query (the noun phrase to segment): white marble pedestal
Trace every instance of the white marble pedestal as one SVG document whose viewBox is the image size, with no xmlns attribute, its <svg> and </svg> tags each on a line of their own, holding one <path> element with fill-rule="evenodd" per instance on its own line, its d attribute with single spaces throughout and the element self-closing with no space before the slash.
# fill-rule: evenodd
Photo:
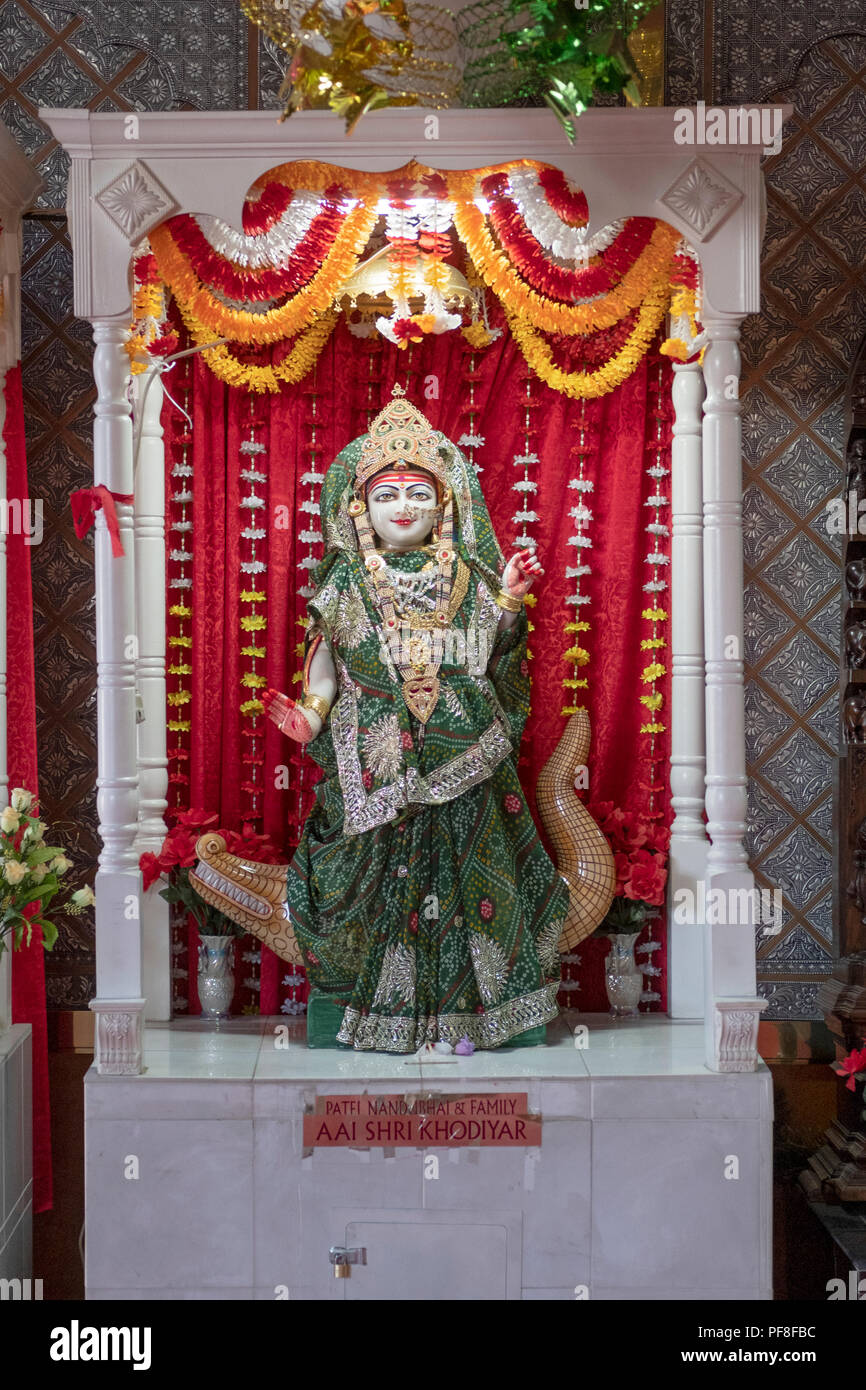
<svg viewBox="0 0 866 1390">
<path fill-rule="evenodd" d="M 217 1028 L 192 1021 L 146 1027 L 143 1075 L 134 1077 L 86 1076 L 86 1278 L 88 1298 L 231 1299 L 770 1299 L 772 1082 L 765 1066 L 751 1074 L 711 1074 L 703 1064 L 703 1025 L 648 1016 L 614 1025 L 606 1018 L 573 1015 L 550 1026 L 547 1047 L 483 1052 L 450 1065 L 423 1067 L 387 1055 L 306 1049 L 301 1027 L 281 1019 L 239 1019 Z M 396 1094 L 421 1090 L 448 1093 L 528 1092 L 530 1111 L 542 1115 L 542 1145 L 530 1148 L 303 1148 L 301 1119 L 317 1095 Z M 327 1255 L 333 1245 L 366 1247 L 368 1264 L 337 1281 Z M 578 1021 L 590 1025 L 586 1048 L 577 1048 L 571 1030 Z M 285 1048 L 276 1044 L 287 1028 L 296 1035 Z"/>
<path fill-rule="evenodd" d="M 32 1093 L 31 1028 L 29 1024 L 16 1024 L 0 1032 L 0 1279 L 9 1281 L 30 1280 L 32 1276 Z M 20 1292 L 14 1284 L 10 1286 L 9 1297 L 31 1296 L 29 1291 Z"/>
</svg>

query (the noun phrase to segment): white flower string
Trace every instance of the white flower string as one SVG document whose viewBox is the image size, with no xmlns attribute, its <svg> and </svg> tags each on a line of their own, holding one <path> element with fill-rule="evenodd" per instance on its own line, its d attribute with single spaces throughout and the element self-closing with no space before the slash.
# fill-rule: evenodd
<svg viewBox="0 0 866 1390">
<path fill-rule="evenodd" d="M 650 482 L 650 492 L 644 503 L 651 511 L 651 518 L 644 528 L 649 538 L 649 549 L 644 562 L 652 568 L 652 579 L 643 585 L 644 591 L 654 596 L 652 604 L 642 610 L 642 618 L 651 624 L 651 635 L 641 641 L 641 650 L 650 658 L 641 675 L 642 684 L 648 688 L 639 698 L 651 717 L 640 726 L 640 734 L 649 736 L 649 814 L 653 817 L 656 794 L 656 739 L 667 727 L 658 717 L 664 700 L 658 683 L 666 673 L 666 664 L 658 660 L 668 645 L 663 626 L 669 619 L 669 611 L 660 598 L 668 588 L 667 572 L 670 562 L 669 550 L 670 526 L 662 518 L 667 516 L 670 503 L 667 486 L 664 481 L 670 474 L 664 437 L 662 406 L 664 390 L 664 368 L 660 358 L 651 386 L 655 426 L 646 472 Z M 649 939 L 635 949 L 647 957 L 640 967 L 646 979 L 640 1002 L 650 1005 L 660 1002 L 661 994 L 653 987 L 654 977 L 661 975 L 661 968 L 652 963 L 652 954 L 662 944 L 653 937 L 660 918 L 657 911 L 648 922 Z"/>
<path fill-rule="evenodd" d="M 296 535 L 299 543 L 307 546 L 307 553 L 298 564 L 307 581 L 297 591 L 304 600 L 314 595 L 315 589 L 308 581 L 322 554 L 323 535 L 320 521 L 321 511 L 320 496 L 325 474 L 317 469 L 318 456 L 323 452 L 319 439 L 321 431 L 317 369 L 314 368 L 313 382 L 308 394 L 310 402 L 310 440 L 306 448 L 309 458 L 309 466 L 302 475 L 301 483 L 310 489 L 299 505 L 299 516 L 311 524 L 303 525 Z M 294 829 L 300 833 L 304 818 L 304 808 L 308 763 L 305 744 L 295 744 L 290 765 L 296 773 L 296 809 L 289 819 L 293 828 L 292 841 L 296 839 Z M 305 981 L 305 975 L 296 974 L 284 977 L 283 982 L 292 992 L 281 1004 L 281 1012 L 292 1014 L 304 1013 L 307 1005 L 297 996 Z M 306 640 L 302 639 L 295 647 L 296 668 L 292 676 L 293 685 L 302 682 Z M 297 625 L 306 630 L 307 617 L 297 616 Z"/>
<path fill-rule="evenodd" d="M 475 383 L 476 355 L 473 350 L 469 355 L 469 405 L 468 409 L 469 429 L 458 439 L 458 446 L 465 451 L 469 462 L 477 475 L 483 472 L 483 468 L 479 466 L 475 459 L 475 449 L 484 446 L 485 438 L 477 433 L 476 426 L 476 417 L 478 410 L 475 399 Z"/>
<path fill-rule="evenodd" d="M 247 487 L 239 486 L 239 505 L 242 522 L 241 535 L 245 543 L 239 569 L 242 577 L 241 602 L 249 605 L 249 613 L 240 617 L 244 643 L 239 651 L 242 659 L 241 691 L 242 789 L 249 798 L 248 808 L 244 814 L 244 821 L 261 822 L 263 814 L 263 753 L 264 745 L 262 688 L 267 684 L 263 669 L 266 658 L 267 622 L 261 610 L 266 600 L 266 585 L 261 579 L 267 569 L 267 528 L 261 524 L 266 510 L 266 498 L 256 490 L 261 487 L 266 490 L 268 478 L 268 456 L 266 444 L 256 438 L 258 425 L 254 398 L 249 393 L 248 435 L 240 444 L 241 465 L 238 479 Z"/>
<path fill-rule="evenodd" d="M 577 473 L 568 480 L 568 491 L 573 494 L 573 504 L 568 510 L 573 522 L 573 530 L 567 541 L 567 547 L 574 547 L 574 554 L 566 552 L 565 578 L 575 581 L 572 593 L 566 596 L 565 603 L 574 607 L 574 614 L 565 625 L 564 632 L 575 635 L 570 646 L 564 655 L 572 664 L 572 674 L 562 681 L 563 686 L 573 692 L 588 690 L 588 679 L 581 669 L 589 663 L 589 653 L 579 634 L 588 632 L 590 626 L 586 613 L 586 606 L 590 604 L 590 596 L 586 591 L 585 582 L 593 571 L 587 554 L 593 543 L 587 529 L 594 518 L 587 501 L 594 488 L 594 482 L 586 476 L 586 460 L 589 449 L 589 434 L 586 415 L 586 400 L 580 399 L 580 415 L 573 427 L 577 430 L 578 440 L 570 452 L 577 455 Z M 578 702 L 576 694 L 572 694 L 571 702 L 563 707 L 560 714 L 570 716 L 585 708 L 585 704 Z"/>
<path fill-rule="evenodd" d="M 514 455 L 512 462 L 514 467 L 523 469 L 523 477 L 511 487 L 520 494 L 520 505 L 511 518 L 514 523 L 523 528 L 514 538 L 514 545 L 519 548 L 529 548 L 534 556 L 537 549 L 537 539 L 528 528 L 534 522 L 540 519 L 531 502 L 538 489 L 538 482 L 529 478 L 529 468 L 539 464 L 538 454 L 531 449 L 532 437 L 532 390 L 534 375 L 528 371 L 525 380 L 526 395 L 523 403 L 524 425 L 524 436 L 523 453 Z M 527 608 L 534 607 L 537 601 L 536 595 L 530 591 L 525 598 Z M 527 629 L 530 634 L 534 631 L 534 624 L 530 621 L 527 613 Z M 527 643 L 526 657 L 529 661 L 535 658 Z"/>
<path fill-rule="evenodd" d="M 193 606 L 192 563 L 193 535 L 192 486 L 194 470 L 191 451 L 192 437 L 190 424 L 191 364 L 188 360 L 173 369 L 179 373 L 175 385 L 180 401 L 171 400 L 183 418 L 183 423 L 173 420 L 167 434 L 168 446 L 167 455 L 171 462 L 166 481 L 167 501 L 166 513 L 169 568 L 166 624 L 169 661 L 166 668 L 167 733 L 174 737 L 167 747 L 169 815 L 177 815 L 189 805 L 190 730 L 192 620 Z M 172 967 L 172 1014 L 188 1011 L 189 933 L 186 913 L 173 904 L 170 916 Z"/>
</svg>

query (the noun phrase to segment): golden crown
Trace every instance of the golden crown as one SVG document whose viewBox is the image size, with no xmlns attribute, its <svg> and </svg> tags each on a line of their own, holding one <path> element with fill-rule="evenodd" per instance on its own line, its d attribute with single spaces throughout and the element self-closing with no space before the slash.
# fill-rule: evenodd
<svg viewBox="0 0 866 1390">
<path fill-rule="evenodd" d="M 424 470 L 434 475 L 445 489 L 448 481 L 445 461 L 439 452 L 439 436 L 426 418 L 405 396 L 405 390 L 396 384 L 392 391 L 392 399 L 373 420 L 363 445 L 355 476 L 355 490 L 360 494 L 370 478 L 384 469 L 404 465 Z"/>
</svg>

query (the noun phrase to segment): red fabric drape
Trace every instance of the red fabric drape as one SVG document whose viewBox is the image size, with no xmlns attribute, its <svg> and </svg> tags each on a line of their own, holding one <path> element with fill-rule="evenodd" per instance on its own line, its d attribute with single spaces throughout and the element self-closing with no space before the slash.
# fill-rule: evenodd
<svg viewBox="0 0 866 1390">
<path fill-rule="evenodd" d="M 25 536 L 11 532 L 7 535 L 7 659 L 8 683 L 7 726 L 9 783 L 38 793 L 35 700 L 34 644 L 31 578 L 31 547 L 25 544 Z M 12 981 L 13 1021 L 31 1024 L 33 1037 L 33 1140 L 34 1212 L 44 1211 L 53 1206 L 45 977 L 40 928 L 34 927 L 32 944 L 13 954 Z M 6 496 L 8 500 L 29 498 L 25 444 L 20 365 L 7 374 L 5 386 L 6 416 L 4 431 L 7 473 Z"/>
<path fill-rule="evenodd" d="M 475 431 L 487 440 L 476 452 L 482 489 L 506 559 L 525 525 L 511 520 L 516 511 L 535 509 L 541 520 L 529 524 L 545 574 L 530 616 L 534 699 L 519 766 L 531 803 L 538 774 L 564 730 L 563 706 L 588 702 L 593 729 L 589 797 L 646 812 L 650 785 L 655 782 L 654 810 L 666 824 L 670 810 L 667 784 L 668 734 L 656 735 L 654 749 L 639 727 L 652 717 L 640 702 L 642 669 L 657 656 L 640 649 L 650 630 L 640 613 L 657 600 L 642 587 L 653 574 L 644 557 L 657 546 L 644 528 L 654 514 L 643 504 L 657 486 L 646 474 L 649 442 L 658 436 L 653 383 L 669 401 L 670 365 L 653 352 L 618 390 L 584 406 L 531 379 L 531 449 L 541 460 L 528 471 L 539 492 L 527 495 L 512 488 L 525 472 L 511 461 L 526 452 L 526 363 L 506 331 L 490 347 L 474 354 Z M 240 644 L 238 591 L 251 583 L 239 573 L 239 445 L 247 435 L 251 408 L 261 425 L 256 436 L 267 444 L 268 506 L 260 515 L 269 529 L 268 571 L 257 582 L 268 591 L 267 684 L 297 695 L 290 676 L 301 667 L 295 650 L 307 601 L 296 592 L 310 577 L 298 562 L 310 551 L 297 534 L 320 524 L 299 505 L 311 492 L 300 478 L 314 463 L 320 473 L 347 442 L 367 429 L 370 411 L 381 409 L 397 380 L 438 429 L 455 441 L 469 428 L 471 350 L 458 332 L 429 338 L 402 351 L 378 338 L 359 341 L 341 322 L 305 383 L 253 402 L 244 390 L 222 386 L 199 357 L 193 370 L 194 562 L 190 784 L 181 803 L 215 811 L 229 829 L 243 822 L 247 801 L 241 790 Z M 256 823 L 291 855 L 319 773 L 314 763 L 268 724 L 263 769 L 263 818 Z M 567 1001 L 588 1010 L 607 1008 L 602 975 L 606 942 L 592 941 L 581 946 L 580 990 Z M 280 1006 L 279 980 L 289 969 L 263 952 L 261 1011 L 276 1012 Z M 575 671 L 562 654 L 577 642 L 590 651 L 588 696 L 561 686 Z M 576 427 L 582 411 L 589 448 L 585 470 L 595 489 L 586 495 L 567 488 L 576 473 Z M 567 542 L 576 529 L 568 510 L 583 499 L 593 513 L 591 550 L 579 552 Z M 583 584 L 592 602 L 580 611 L 564 602 L 575 586 L 564 570 L 581 562 L 591 563 L 593 573 Z M 588 633 L 565 633 L 564 625 L 576 618 L 589 618 Z M 289 505 L 290 530 L 273 525 L 280 503 Z M 665 1000 L 664 950 L 652 959 L 663 971 L 655 986 Z M 290 790 L 282 789 L 275 771 L 289 764 Z M 164 420 L 168 431 L 174 412 L 169 402 Z M 668 698 L 660 718 L 668 723 Z M 316 454 L 309 454 L 315 426 Z"/>
</svg>

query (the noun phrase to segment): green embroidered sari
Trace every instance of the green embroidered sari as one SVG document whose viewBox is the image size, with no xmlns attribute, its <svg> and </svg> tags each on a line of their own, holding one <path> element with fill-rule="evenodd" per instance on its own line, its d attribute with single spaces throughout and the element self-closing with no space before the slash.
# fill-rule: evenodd
<svg viewBox="0 0 866 1390">
<path fill-rule="evenodd" d="M 321 495 L 325 540 L 333 546 L 317 569 L 308 640 L 321 631 L 337 670 L 338 693 L 324 728 L 306 749 L 325 773 L 287 876 L 287 909 L 312 981 L 308 1040 L 314 1045 L 341 1043 L 362 1050 L 413 1052 L 425 1041 L 469 1039 L 480 1049 L 515 1041 L 543 1041 L 544 1024 L 556 1017 L 560 970 L 557 946 L 568 904 L 568 890 L 538 838 L 517 774 L 517 754 L 530 703 L 524 610 L 510 629 L 499 630 L 500 609 L 494 600 L 503 563 L 473 471 L 452 445 L 452 480 L 461 518 L 452 583 L 452 642 L 439 669 L 440 697 L 425 726 L 410 713 L 401 694 L 402 681 L 383 636 L 381 617 L 345 508 L 359 441 L 354 441 L 330 467 Z M 432 610 L 433 568 L 430 549 L 387 554 L 400 609 L 422 618 Z"/>
</svg>

